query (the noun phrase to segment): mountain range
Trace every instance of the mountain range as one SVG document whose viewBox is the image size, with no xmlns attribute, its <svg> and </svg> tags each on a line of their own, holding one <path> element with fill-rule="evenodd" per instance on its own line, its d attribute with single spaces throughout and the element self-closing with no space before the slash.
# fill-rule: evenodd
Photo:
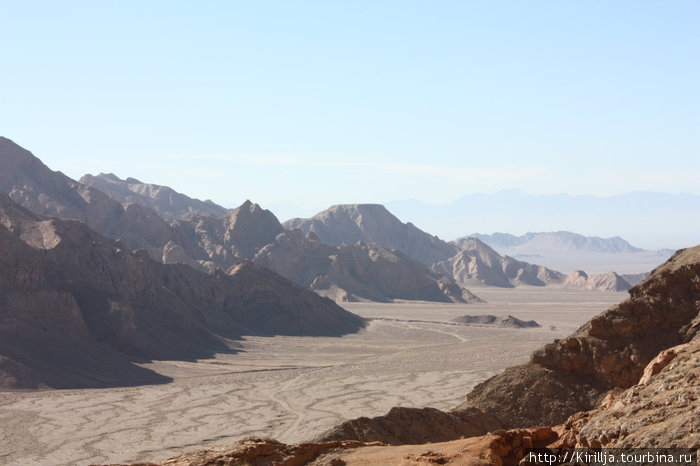
<svg viewBox="0 0 700 466">
<path fill-rule="evenodd" d="M 15 203 L 4 193 L 0 193 L 0 368 L 0 387 L 31 388 L 46 386 L 57 388 L 108 386 L 163 382 L 170 379 L 136 366 L 135 362 L 153 359 L 194 359 L 232 350 L 231 340 L 246 334 L 339 335 L 356 331 L 363 326 L 363 320 L 321 297 L 268 270 L 249 262 L 243 262 L 228 270 L 208 274 L 182 264 L 165 265 L 154 260 L 143 250 L 131 251 L 122 241 L 107 239 L 82 222 L 40 216 Z"/>
<path fill-rule="evenodd" d="M 472 286 L 562 286 L 620 291 L 639 281 L 643 276 L 594 275 L 582 281 L 579 271 L 572 280 L 553 269 L 500 254 L 474 237 L 448 242 L 401 221 L 383 206 L 376 204 L 353 204 L 333 206 L 309 219 L 293 219 L 281 224 L 271 212 L 248 200 L 235 209 L 228 210 L 209 201 L 198 201 L 164 186 L 147 184 L 131 178 L 123 180 L 112 174 L 86 175 L 78 182 L 48 168 L 29 152 L 5 138 L 0 138 L 0 190 L 7 192 L 12 199 L 38 214 L 79 220 L 106 237 L 120 239 L 131 249 L 143 249 L 154 259 L 163 263 L 182 263 L 203 271 L 226 270 L 244 260 L 251 260 L 325 296 L 341 301 L 370 301 L 414 300 L 472 302 L 480 300 L 466 288 Z"/>
<path fill-rule="evenodd" d="M 613 270 L 625 274 L 646 272 L 668 259 L 675 252 L 669 249 L 653 250 L 646 250 L 633 246 L 625 240 L 619 237 L 606 238 L 586 236 L 566 231 L 527 233 L 520 236 L 503 233 L 483 234 L 475 233 L 468 236 L 480 239 L 500 254 L 507 255 L 521 260 L 534 261 L 555 269 L 568 273 L 582 268 L 590 272 L 601 273 Z"/>
<path fill-rule="evenodd" d="M 506 190 L 490 194 L 483 193 L 467 195 L 447 204 L 434 204 L 413 200 L 394 201 L 385 204 L 387 208 L 404 221 L 409 221 L 421 228 L 448 239 L 459 238 L 470 232 L 519 231 L 569 231 L 606 237 L 620 236 L 641 247 L 652 250 L 663 248 L 679 249 L 700 243 L 700 196 L 691 194 L 673 194 L 653 192 L 636 192 L 607 196 L 557 194 L 541 195 L 528 194 L 518 190 Z"/>
<path fill-rule="evenodd" d="M 79 220 L 106 237 L 122 240 L 130 249 L 143 249 L 154 259 L 163 263 L 182 263 L 203 271 L 226 270 L 244 260 L 256 261 L 256 254 L 265 246 L 274 242 L 285 230 L 272 213 L 249 201 L 219 217 L 196 213 L 203 203 L 179 194 L 165 187 L 152 185 L 146 190 L 142 184 L 107 175 L 82 178 L 88 182 L 108 182 L 111 193 L 125 193 L 133 188 L 143 197 L 158 202 L 160 214 L 149 207 L 151 201 L 142 200 L 138 203 L 121 203 L 96 188 L 73 180 L 59 172 L 53 172 L 28 151 L 5 138 L 0 138 L 0 191 L 6 192 L 15 201 L 38 214 Z M 401 271 L 402 280 L 394 282 L 391 277 L 374 273 L 372 283 L 368 275 L 340 273 L 336 251 L 327 248 L 326 264 L 336 261 L 335 272 L 322 268 L 304 272 L 319 277 L 318 283 L 329 283 L 316 288 L 332 290 L 327 293 L 339 299 L 389 301 L 393 299 L 416 299 L 464 302 L 476 298 L 466 290 L 459 289 L 454 283 L 401 254 L 394 254 L 391 261 L 393 272 Z M 370 256 L 377 248 L 350 244 L 345 250 L 343 263 L 358 262 L 350 266 L 357 270 L 361 263 L 374 264 L 381 255 Z M 273 269 L 286 270 L 281 246 L 268 249 L 260 260 Z M 161 193 L 169 193 L 165 198 L 174 202 L 162 201 Z M 164 217 L 183 217 L 167 222 Z M 391 285 L 382 286 L 381 281 L 391 281 Z M 416 290 L 426 290 L 426 295 L 419 295 Z M 204 203 L 220 212 L 215 206 Z"/>
</svg>

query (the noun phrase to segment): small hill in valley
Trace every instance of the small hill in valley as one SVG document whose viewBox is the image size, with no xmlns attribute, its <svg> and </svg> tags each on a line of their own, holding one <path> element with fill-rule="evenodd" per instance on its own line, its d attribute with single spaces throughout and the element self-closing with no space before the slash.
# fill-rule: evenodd
<svg viewBox="0 0 700 466">
<path fill-rule="evenodd" d="M 469 325 L 476 325 L 491 326 L 505 328 L 531 328 L 542 327 L 535 320 L 524 321 L 511 315 L 497 317 L 496 315 L 487 314 L 483 315 L 466 315 L 460 316 L 452 320 L 454 322 Z"/>
</svg>

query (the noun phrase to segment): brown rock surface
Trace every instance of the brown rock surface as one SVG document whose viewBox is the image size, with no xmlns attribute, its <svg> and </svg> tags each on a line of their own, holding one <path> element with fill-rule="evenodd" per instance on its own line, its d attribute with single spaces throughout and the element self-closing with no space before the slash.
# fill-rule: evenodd
<svg viewBox="0 0 700 466">
<path fill-rule="evenodd" d="M 500 431 L 485 436 L 421 445 L 386 446 L 377 442 L 370 443 L 351 441 L 312 442 L 295 445 L 286 445 L 271 439 L 257 438 L 248 438 L 228 446 L 216 447 L 183 454 L 163 461 L 134 463 L 129 466 L 206 466 L 223 465 L 280 466 L 313 465 L 320 466 L 385 465 L 430 465 L 438 464 L 470 466 L 517 466 L 524 455 L 525 448 L 543 448 L 557 439 L 557 433 L 547 426 L 538 428 Z"/>
<path fill-rule="evenodd" d="M 242 440 L 233 445 L 221 447 L 215 447 L 184 454 L 170 458 L 162 462 L 142 462 L 130 464 L 133 466 L 237 466 L 241 465 L 260 466 L 302 466 L 308 464 L 324 464 L 331 466 L 346 464 L 331 461 L 321 463 L 314 461 L 321 455 L 330 451 L 335 453 L 364 446 L 362 442 L 345 441 L 314 443 L 304 443 L 293 445 L 288 445 L 269 438 L 250 437 Z"/>
<path fill-rule="evenodd" d="M 628 447 L 644 446 L 651 448 L 693 448 L 700 449 L 700 337 L 693 341 L 663 352 L 649 364 L 639 384 L 628 389 L 611 401 L 610 406 L 592 413 L 589 420 L 579 429 L 576 437 L 577 446 Z"/>
</svg>

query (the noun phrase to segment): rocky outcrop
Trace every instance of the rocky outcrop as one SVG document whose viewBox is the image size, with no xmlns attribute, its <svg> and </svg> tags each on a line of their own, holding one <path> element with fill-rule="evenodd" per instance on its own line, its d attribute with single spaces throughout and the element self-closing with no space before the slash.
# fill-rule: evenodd
<svg viewBox="0 0 700 466">
<path fill-rule="evenodd" d="M 568 288 L 575 288 L 587 290 L 612 291 L 614 292 L 625 291 L 633 286 L 621 276 L 614 272 L 588 276 L 584 271 L 577 270 L 567 276 L 562 285 Z"/>
<path fill-rule="evenodd" d="M 640 446 L 662 448 L 700 448 L 700 339 L 697 338 L 692 342 L 664 351 L 648 365 L 640 382 L 617 396 L 611 396 L 606 406 L 589 414 L 587 422 L 581 424 L 575 436 L 575 447 L 631 447 Z"/>
<path fill-rule="evenodd" d="M 221 447 L 215 447 L 184 454 L 170 458 L 162 462 L 144 462 L 134 463 L 130 466 L 236 466 L 240 465 L 259 466 L 269 466 L 273 465 L 288 466 L 301 466 L 311 464 L 325 464 L 329 466 L 341 466 L 346 462 L 328 462 L 316 463 L 315 460 L 321 456 L 330 452 L 336 454 L 364 446 L 375 445 L 352 441 L 311 442 L 292 445 L 288 445 L 269 438 L 249 437 L 229 446 Z"/>
<path fill-rule="evenodd" d="M 274 241 L 261 249 L 255 257 L 255 262 L 337 301 L 370 301 L 387 302 L 395 300 L 421 300 L 441 302 L 478 302 L 479 298 L 398 250 L 390 251 L 377 244 L 358 243 L 342 247 L 334 246 L 321 242 L 315 234 L 310 232 L 304 234 L 300 229 L 286 231 L 278 235 Z"/>
<path fill-rule="evenodd" d="M 625 389 L 635 384 L 640 378 L 646 365 L 661 351 L 693 339 L 700 330 L 700 279 L 700 247 L 678 251 L 666 264 L 655 269 L 645 281 L 630 290 L 630 298 L 591 320 L 568 338 L 556 341 L 533 353 L 529 364 L 511 368 L 479 385 L 469 394 L 463 407 L 472 406 L 494 415 L 507 427 L 560 424 L 573 412 L 593 409 L 609 389 Z"/>
<path fill-rule="evenodd" d="M 209 200 L 203 201 L 191 198 L 174 190 L 167 186 L 145 183 L 133 178 L 121 179 L 112 173 L 108 174 L 101 173 L 97 176 L 88 174 L 80 178 L 79 183 L 98 189 L 113 199 L 123 204 L 138 204 L 153 210 L 166 221 L 191 219 L 196 216 L 206 216 L 221 217 L 227 213 L 228 209 L 218 205 Z"/>
<path fill-rule="evenodd" d="M 344 422 L 316 438 L 318 442 L 345 440 L 355 440 L 365 442 L 380 442 L 393 445 L 428 443 L 482 435 L 499 428 L 500 424 L 497 419 L 474 408 L 445 412 L 432 408 L 416 408 L 394 407 L 385 415 L 372 418 L 363 417 Z"/>
<path fill-rule="evenodd" d="M 348 204 L 344 205 L 335 205 L 309 219 L 291 219 L 284 223 L 284 227 L 288 229 L 298 228 L 305 232 L 313 231 L 323 242 L 338 246 L 352 245 L 359 241 L 378 244 L 390 250 L 398 249 L 412 258 L 429 266 L 436 262 L 447 259 L 455 254 L 458 250 L 455 246 L 422 231 L 410 223 L 403 223 L 380 204 Z"/>
<path fill-rule="evenodd" d="M 461 286 L 491 286 L 511 288 L 517 285 L 543 286 L 562 282 L 565 276 L 558 272 L 536 265 L 516 260 L 508 256 L 504 257 L 476 238 L 467 238 L 458 243 L 461 250 L 453 256 L 437 263 L 432 266 L 433 270 L 451 277 Z"/>
<path fill-rule="evenodd" d="M 215 352 L 232 351 L 226 340 L 247 334 L 338 335 L 356 331 L 364 324 L 362 319 L 277 274 L 249 262 L 242 263 L 225 273 L 206 274 L 180 264 L 164 265 L 153 260 L 143 251 L 131 252 L 122 242 L 106 239 L 81 222 L 52 219 L 35 215 L 13 202 L 7 195 L 0 193 L 0 349 L 3 384 L 15 387 L 46 385 L 56 387 L 104 386 L 160 382 L 170 380 L 132 364 L 137 360 L 209 357 Z"/>
</svg>

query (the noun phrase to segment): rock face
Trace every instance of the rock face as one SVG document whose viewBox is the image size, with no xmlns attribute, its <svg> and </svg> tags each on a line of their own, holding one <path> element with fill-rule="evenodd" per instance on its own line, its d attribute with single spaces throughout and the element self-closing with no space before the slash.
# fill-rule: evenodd
<svg viewBox="0 0 700 466">
<path fill-rule="evenodd" d="M 300 229 L 286 231 L 278 235 L 275 241 L 261 249 L 255 257 L 255 262 L 337 301 L 370 301 L 387 302 L 395 300 L 424 300 L 440 302 L 477 302 L 481 300 L 470 292 L 464 289 L 398 250 L 390 251 L 377 244 L 358 243 L 341 247 L 325 244 L 312 232 L 304 234 Z"/>
<path fill-rule="evenodd" d="M 587 447 L 633 447 L 643 445 L 650 448 L 700 448 L 700 339 L 696 338 L 691 342 L 662 352 L 648 367 L 639 383 L 615 397 L 611 397 L 606 406 L 589 413 L 587 422 L 578 428 L 574 446 Z"/>
<path fill-rule="evenodd" d="M 589 276 L 583 271 L 577 270 L 566 277 L 563 284 L 565 287 L 574 288 L 578 288 L 588 290 L 613 291 L 617 292 L 622 291 L 626 291 L 633 286 L 621 276 L 614 272 Z"/>
<path fill-rule="evenodd" d="M 321 241 L 338 246 L 352 245 L 359 241 L 379 244 L 390 250 L 397 249 L 402 251 L 412 258 L 429 266 L 436 262 L 447 259 L 455 254 L 458 250 L 455 246 L 428 234 L 409 223 L 403 223 L 380 204 L 349 204 L 345 205 L 335 205 L 309 219 L 291 219 L 284 223 L 284 227 L 288 229 L 298 228 L 305 232 L 311 231 L 317 235 Z"/>
<path fill-rule="evenodd" d="M 544 267 L 516 260 L 508 256 L 504 257 L 476 238 L 467 238 L 457 243 L 461 250 L 452 257 L 434 264 L 432 268 L 436 271 L 451 277 L 461 286 L 481 286 L 512 287 L 519 285 L 541 286 L 560 283 L 564 280 L 565 275 Z"/>
<path fill-rule="evenodd" d="M 228 209 L 218 205 L 209 200 L 205 201 L 191 198 L 166 186 L 145 183 L 133 178 L 121 179 L 112 173 L 108 174 L 101 173 L 97 176 L 86 174 L 78 181 L 85 185 L 98 189 L 113 199 L 123 204 L 135 203 L 151 209 L 166 221 L 190 219 L 195 216 L 206 216 L 221 217 L 227 213 Z"/>
<path fill-rule="evenodd" d="M 0 379 L 6 387 L 35 387 L 42 384 L 56 388 L 106 386 L 161 382 L 169 380 L 133 365 L 133 361 L 148 359 L 169 359 L 207 357 L 218 351 L 231 351 L 225 340 L 246 334 L 337 335 L 356 331 L 364 325 L 362 319 L 340 308 L 332 302 L 294 284 L 275 273 L 250 263 L 241 263 L 227 273 L 219 272 L 209 275 L 183 265 L 163 265 L 153 260 L 143 251 L 131 252 L 122 242 L 106 239 L 81 222 L 51 219 L 33 214 L 15 203 L 6 194 L 0 193 L 0 329 Z"/>
<path fill-rule="evenodd" d="M 693 340 L 700 331 L 700 246 L 679 251 L 665 264 L 655 269 L 645 281 L 630 290 L 630 298 L 591 320 L 568 338 L 552 343 L 533 353 L 530 363 L 509 369 L 479 385 L 470 393 L 462 407 L 472 406 L 494 415 L 508 428 L 526 426 L 560 424 L 573 412 L 593 409 L 608 390 L 627 388 L 637 383 L 648 363 L 662 350 Z"/>
</svg>

